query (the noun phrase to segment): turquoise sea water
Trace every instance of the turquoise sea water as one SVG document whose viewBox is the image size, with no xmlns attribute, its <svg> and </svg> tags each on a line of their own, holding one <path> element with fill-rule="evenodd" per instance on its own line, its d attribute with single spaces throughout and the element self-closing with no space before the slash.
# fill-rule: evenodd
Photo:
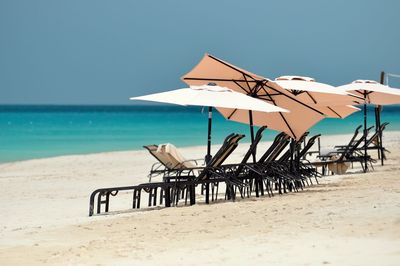
<svg viewBox="0 0 400 266">
<path fill-rule="evenodd" d="M 170 142 L 178 146 L 205 145 L 207 132 L 207 109 L 175 106 L 50 106 L 0 105 L 0 162 L 5 162 L 70 154 L 81 154 L 108 151 L 129 150 L 141 149 L 143 145 Z M 311 133 L 334 134 L 353 132 L 355 127 L 362 123 L 362 112 L 358 112 L 345 119 L 325 119 L 311 129 Z M 245 133 L 248 142 L 248 126 L 243 124 L 225 120 L 218 112 L 214 112 L 213 127 L 213 144 L 221 143 L 226 135 L 232 132 Z M 383 107 L 382 120 L 390 122 L 387 130 L 400 130 L 400 105 Z M 369 108 L 369 119 L 370 125 L 374 125 L 374 119 L 373 108 Z M 268 130 L 264 139 L 271 139 L 277 132 Z"/>
</svg>

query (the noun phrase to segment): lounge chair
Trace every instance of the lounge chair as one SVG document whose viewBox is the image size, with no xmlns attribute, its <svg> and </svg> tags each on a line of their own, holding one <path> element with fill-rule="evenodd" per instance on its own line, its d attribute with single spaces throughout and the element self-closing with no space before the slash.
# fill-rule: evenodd
<svg viewBox="0 0 400 266">
<path fill-rule="evenodd" d="M 224 165 L 225 172 L 231 172 L 231 180 L 235 180 L 235 182 L 241 184 L 235 188 L 245 189 L 244 193 L 240 190 L 242 198 L 246 193 L 249 198 L 253 190 L 256 192 L 256 196 L 264 195 L 264 185 L 268 195 L 273 195 L 271 184 L 275 182 L 275 178 L 266 173 L 265 169 L 269 166 L 270 162 L 274 161 L 289 144 L 289 136 L 284 133 L 281 133 L 276 136 L 273 142 L 267 150 L 256 163 L 246 163 L 252 153 L 256 148 L 256 146 L 261 139 L 264 128 L 260 128 L 256 135 L 253 146 L 252 145 L 240 164 Z M 274 172 L 278 175 L 285 174 L 281 172 Z"/>
<path fill-rule="evenodd" d="M 387 159 L 386 158 L 385 152 L 390 152 L 382 146 L 379 142 L 379 134 L 383 133 L 383 132 L 388 124 L 390 123 L 386 122 L 384 123 L 382 123 L 380 127 L 380 131 L 375 131 L 375 133 L 368 138 L 367 139 L 366 144 L 362 143 L 363 146 L 359 148 L 356 149 L 357 152 L 364 152 L 365 148 L 366 145 L 367 149 L 368 150 L 376 150 L 381 151 L 380 157 L 381 155 L 383 159 Z"/>
<path fill-rule="evenodd" d="M 315 144 L 317 140 L 317 139 L 322 135 L 318 134 L 310 138 L 309 139 L 307 143 L 296 155 L 296 157 L 295 161 L 296 165 L 295 169 L 296 171 L 302 179 L 302 182 L 309 180 L 312 185 L 312 177 L 314 177 L 316 182 L 318 183 L 318 179 L 317 178 L 321 176 L 314 167 L 311 166 L 306 158 L 306 156 L 311 148 Z"/>
<path fill-rule="evenodd" d="M 302 149 L 302 145 L 309 133 L 305 132 L 299 140 L 292 142 L 291 147 L 278 159 L 269 163 L 266 173 L 272 174 L 277 178 L 276 184 L 280 193 L 282 193 L 282 187 L 285 193 L 287 188 L 289 191 L 303 189 L 306 182 L 308 185 L 307 179 L 309 179 L 312 184 L 311 177 L 316 177 L 315 171 L 312 167 L 307 167 L 303 164 L 301 159 L 309 150 L 314 144 L 319 135 L 314 136 L 310 138 L 306 145 Z"/>
<path fill-rule="evenodd" d="M 150 145 L 142 146 L 147 150 L 148 150 L 151 155 L 159 161 L 154 163 L 151 168 L 150 172 L 148 176 L 149 178 L 149 182 L 151 182 L 152 177 L 167 173 L 166 171 L 187 169 L 190 168 L 197 167 L 202 159 L 193 159 L 189 160 L 185 159 L 177 148 L 172 144 L 168 143 L 166 144 L 154 145 Z"/>
<path fill-rule="evenodd" d="M 359 152 L 357 152 L 368 135 L 369 132 L 373 127 L 368 128 L 361 137 L 357 139 L 361 125 L 356 130 L 348 145 L 343 145 L 335 146 L 336 149 L 326 154 L 322 154 L 317 157 L 322 160 L 309 163 L 315 167 L 322 167 L 322 173 L 326 175 L 326 168 L 330 169 L 333 173 L 340 174 L 344 174 L 347 170 L 350 164 L 358 161 L 361 165 L 363 171 L 365 171 L 365 167 L 363 163 L 365 159 L 365 156 Z M 374 160 L 369 156 L 367 156 L 367 160 L 373 169 L 372 163 Z"/>
<path fill-rule="evenodd" d="M 302 163 L 299 158 L 303 157 L 309 150 L 312 147 L 319 135 L 310 138 L 304 148 L 301 148 L 303 142 L 308 134 L 307 131 L 299 140 L 294 142 L 292 147 L 287 150 L 282 156 L 278 156 L 288 145 L 290 141 L 288 136 L 286 134 L 282 133 L 277 136 L 267 153 L 263 156 L 267 160 L 260 159 L 256 164 L 245 166 L 254 174 L 262 179 L 268 194 L 273 195 L 271 184 L 275 184 L 275 188 L 280 192 L 278 193 L 286 192 L 286 188 L 290 191 L 304 188 L 305 182 L 308 184 L 307 179 L 310 179 L 311 185 L 312 183 L 311 178 L 318 176 L 315 169 Z"/>
<path fill-rule="evenodd" d="M 186 193 L 185 202 L 189 192 L 191 205 L 195 203 L 195 186 L 202 184 L 202 191 L 205 190 L 205 203 L 208 204 L 210 197 L 209 193 L 210 191 L 210 186 L 212 186 L 212 200 L 214 200 L 214 186 L 217 190 L 216 195 L 218 194 L 218 184 L 221 182 L 229 182 L 225 173 L 221 170 L 221 166 L 224 162 L 237 147 L 240 140 L 245 137 L 245 135 L 237 134 L 231 134 L 226 137 L 223 144 L 207 165 L 203 167 L 195 167 L 172 170 L 167 170 L 164 175 L 164 181 L 167 183 L 178 183 L 190 181 L 192 185 L 188 187 L 185 187 L 185 191 L 182 191 L 182 195 Z"/>
<path fill-rule="evenodd" d="M 256 153 L 256 151 L 258 144 L 262 138 L 262 134 L 267 127 L 265 126 L 259 128 L 254 139 L 249 148 L 242 159 L 241 163 L 235 164 L 231 164 L 223 165 L 219 168 L 224 174 L 227 178 L 226 186 L 227 184 L 226 198 L 235 200 L 236 195 L 236 191 L 238 187 L 242 197 L 244 197 L 243 191 L 245 187 L 250 188 L 251 187 L 249 182 L 244 182 L 243 183 L 244 179 L 248 179 L 248 171 L 245 171 L 248 164 L 248 161 L 252 155 Z M 258 189 L 256 193 L 258 197 Z M 242 177 L 245 176 L 245 178 Z"/>
</svg>

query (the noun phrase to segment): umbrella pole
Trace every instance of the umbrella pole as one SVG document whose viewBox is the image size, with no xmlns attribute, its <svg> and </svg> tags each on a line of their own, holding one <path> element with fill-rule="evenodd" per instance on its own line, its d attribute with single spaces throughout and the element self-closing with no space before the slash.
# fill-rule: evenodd
<svg viewBox="0 0 400 266">
<path fill-rule="evenodd" d="M 250 149 L 254 148 L 252 147 L 254 143 L 254 135 L 253 118 L 253 113 L 250 109 L 249 112 L 249 116 L 250 134 L 251 144 Z M 255 183 L 256 197 L 259 197 L 260 195 L 260 188 L 263 188 L 259 186 L 263 184 L 257 179 L 256 178 Z M 253 150 L 251 154 L 253 158 L 253 159 L 254 164 L 256 161 L 256 157 L 255 150 Z"/>
<path fill-rule="evenodd" d="M 254 141 L 254 134 L 253 117 L 252 112 L 253 111 L 249 110 L 249 117 L 250 133 L 251 141 L 251 145 L 253 145 Z M 256 153 L 255 148 L 252 153 L 253 161 L 255 164 L 256 162 L 256 156 L 255 151 Z"/>
<path fill-rule="evenodd" d="M 295 145 L 295 139 L 291 138 L 290 147 L 291 154 L 290 161 L 290 172 L 293 173 L 294 171 L 294 161 Z"/>
<path fill-rule="evenodd" d="M 207 167 L 211 161 L 212 158 L 211 153 L 211 139 L 212 121 L 212 115 L 213 109 L 210 105 L 208 108 L 208 128 L 207 147 L 207 153 L 205 157 L 205 162 Z M 208 184 L 205 184 L 205 194 L 206 192 L 205 199 L 205 203 L 208 204 L 209 204 L 209 197 L 210 183 L 206 183 Z"/>
<path fill-rule="evenodd" d="M 205 157 L 205 162 L 207 166 L 211 160 L 212 156 L 211 155 L 211 139 L 212 121 L 212 115 L 213 109 L 210 105 L 210 107 L 208 107 L 208 130 L 207 147 L 207 153 Z"/>
<path fill-rule="evenodd" d="M 367 162 L 367 113 L 366 96 L 366 92 L 364 89 L 364 172 L 366 172 L 368 167 Z"/>
<path fill-rule="evenodd" d="M 384 155 L 383 140 L 381 126 L 381 116 L 382 106 L 379 105 L 377 111 L 377 115 L 378 121 L 377 119 L 378 124 L 376 129 L 379 130 L 378 135 L 378 145 L 379 145 L 378 149 L 378 153 L 380 156 L 381 161 L 381 165 L 384 165 Z M 380 82 L 383 86 L 384 83 L 385 73 L 386 72 L 382 71 L 380 77 Z"/>
</svg>

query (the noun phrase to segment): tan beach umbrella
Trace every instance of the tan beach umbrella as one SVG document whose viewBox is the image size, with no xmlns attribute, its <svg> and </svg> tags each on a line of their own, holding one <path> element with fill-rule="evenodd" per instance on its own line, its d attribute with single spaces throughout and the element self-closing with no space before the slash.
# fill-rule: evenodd
<svg viewBox="0 0 400 266">
<path fill-rule="evenodd" d="M 189 85 L 197 85 L 213 83 L 223 87 L 227 87 L 235 91 L 243 93 L 253 97 L 261 99 L 276 106 L 279 106 L 291 111 L 288 113 L 279 112 L 273 113 L 246 112 L 242 110 L 231 110 L 224 108 L 216 108 L 228 119 L 249 124 L 250 119 L 250 125 L 266 126 L 271 129 L 284 132 L 291 136 L 295 139 L 299 139 L 308 129 L 319 121 L 324 118 L 323 113 L 312 106 L 297 99 L 289 92 L 282 88 L 277 84 L 270 80 L 242 69 L 215 57 L 207 53 L 198 64 L 188 73 L 182 77 L 182 80 Z M 252 133 L 252 139 L 254 138 Z"/>
<path fill-rule="evenodd" d="M 367 124 L 367 109 L 366 105 L 369 104 L 383 105 L 398 104 L 400 103 L 400 89 L 392 88 L 388 86 L 379 83 L 373 80 L 356 80 L 351 83 L 338 87 L 338 89 L 347 91 L 357 95 L 364 99 L 364 134 L 366 134 Z M 368 168 L 367 161 L 367 149 L 366 145 L 367 139 L 365 136 L 364 155 L 365 153 L 365 168 L 364 166 L 365 172 Z"/>
<path fill-rule="evenodd" d="M 338 118 L 344 118 L 351 114 L 360 110 L 361 109 L 351 106 L 353 104 L 359 104 L 363 102 L 363 98 L 345 91 L 344 89 L 339 89 L 327 84 L 316 82 L 314 78 L 299 76 L 280 76 L 273 81 L 286 90 L 287 90 L 300 101 L 310 104 L 315 104 L 315 108 L 324 113 L 325 117 Z"/>
<path fill-rule="evenodd" d="M 225 108 L 228 110 L 244 110 L 248 113 L 250 110 L 262 113 L 279 112 L 286 113 L 288 111 L 280 107 L 273 105 L 261 100 L 234 91 L 228 88 L 214 85 L 202 85 L 200 86 L 190 86 L 192 87 L 158 93 L 130 98 L 130 100 L 139 100 L 157 102 L 174 104 L 188 106 L 186 105 L 199 106 L 209 106 L 209 112 L 208 135 L 206 162 L 208 162 L 211 157 L 211 141 L 212 107 Z M 249 121 L 248 116 L 246 121 Z"/>
</svg>

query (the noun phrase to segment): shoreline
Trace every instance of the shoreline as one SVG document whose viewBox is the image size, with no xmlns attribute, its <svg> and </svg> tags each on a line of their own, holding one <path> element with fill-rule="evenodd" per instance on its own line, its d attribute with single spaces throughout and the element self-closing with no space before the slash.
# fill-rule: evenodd
<svg viewBox="0 0 400 266">
<path fill-rule="evenodd" d="M 140 152 L 144 150 L 143 147 L 142 149 L 122 150 L 117 150 L 97 152 L 80 153 L 68 154 L 63 154 L 54 156 L 33 158 L 20 160 L 0 162 L 0 167 L 3 165 L 32 161 L 52 159 L 55 158 L 71 157 L 82 156 L 87 156 L 99 154 L 113 154 L 133 152 Z M 343 144 L 346 142 L 346 138 L 353 135 L 350 133 L 345 133 L 343 134 L 326 134 L 321 136 L 321 147 L 328 147 L 333 144 L 330 140 L 332 138 L 343 138 L 345 142 L 339 142 L 336 144 Z M 179 150 L 197 149 L 202 148 L 206 150 L 206 145 L 184 145 L 180 146 L 176 145 Z M 384 138 L 386 134 L 394 135 L 400 135 L 400 130 L 388 130 L 384 132 Z M 213 150 L 218 149 L 222 143 L 218 144 L 213 144 L 212 146 Z M 238 145 L 242 146 L 249 145 L 251 142 L 242 142 Z M 323 144 L 323 139 L 329 139 L 327 144 Z M 271 143 L 272 139 L 267 141 L 261 141 L 261 143 Z"/>
</svg>

